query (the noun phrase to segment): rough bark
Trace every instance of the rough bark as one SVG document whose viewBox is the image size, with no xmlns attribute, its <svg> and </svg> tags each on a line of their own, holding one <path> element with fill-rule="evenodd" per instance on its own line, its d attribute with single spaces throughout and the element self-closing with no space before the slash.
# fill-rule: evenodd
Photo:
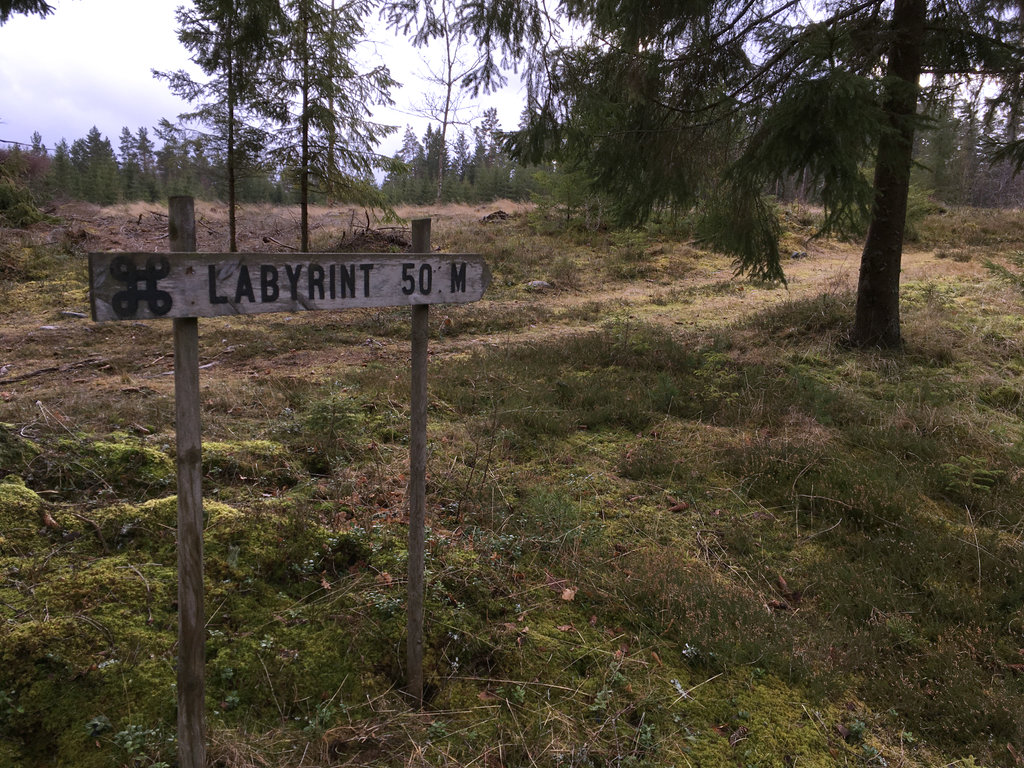
<svg viewBox="0 0 1024 768">
<path fill-rule="evenodd" d="M 874 179 L 875 199 L 860 268 L 855 319 L 850 341 L 857 346 L 897 347 L 901 344 L 899 293 L 901 265 L 920 78 L 922 71 L 922 55 L 928 0 L 896 0 L 892 20 L 892 38 L 884 86 L 884 105 L 889 124 L 879 141 Z"/>
<path fill-rule="evenodd" d="M 309 224 L 308 220 L 310 160 L 309 152 L 310 112 L 309 97 L 310 85 L 309 22 L 306 15 L 306 5 L 301 5 L 299 15 L 299 22 L 302 31 L 301 68 L 301 108 L 300 125 L 301 139 L 300 178 L 300 250 L 304 253 L 309 252 Z"/>
<path fill-rule="evenodd" d="M 226 167 L 228 200 L 229 236 L 229 252 L 237 252 L 237 226 L 236 213 L 237 201 L 236 186 L 235 109 L 237 100 L 235 74 L 235 52 L 229 50 L 227 56 L 226 79 L 227 127 Z M 229 21 L 226 34 L 229 40 L 234 39 L 234 30 Z"/>
</svg>

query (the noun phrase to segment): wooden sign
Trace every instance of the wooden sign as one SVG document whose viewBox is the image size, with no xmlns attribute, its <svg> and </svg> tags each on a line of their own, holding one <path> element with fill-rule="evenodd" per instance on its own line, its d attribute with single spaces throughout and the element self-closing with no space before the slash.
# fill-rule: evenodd
<svg viewBox="0 0 1024 768">
<path fill-rule="evenodd" d="M 315 310 L 473 302 L 481 298 L 491 279 L 489 268 L 480 256 L 464 254 L 325 254 L 89 253 L 90 290 L 94 321 L 196 317 Z"/>
<path fill-rule="evenodd" d="M 95 321 L 173 317 L 177 472 L 178 628 L 177 701 L 178 764 L 183 768 L 202 768 L 206 765 L 205 684 L 205 613 L 203 583 L 203 530 L 198 317 L 310 310 L 411 305 L 411 366 L 407 663 L 407 693 L 417 707 L 423 702 L 424 549 L 426 493 L 427 349 L 429 304 L 473 302 L 481 298 L 492 277 L 486 263 L 477 255 L 432 254 L 430 248 L 430 219 L 412 221 L 413 252 L 399 255 L 359 254 L 196 254 L 194 202 L 190 196 L 169 199 L 169 242 L 172 253 L 94 253 L 89 255 L 91 308 Z"/>
</svg>

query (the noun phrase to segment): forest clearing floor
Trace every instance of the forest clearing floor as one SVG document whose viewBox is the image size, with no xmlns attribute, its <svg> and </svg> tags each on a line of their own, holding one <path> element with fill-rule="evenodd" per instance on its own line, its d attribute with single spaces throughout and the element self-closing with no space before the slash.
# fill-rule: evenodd
<svg viewBox="0 0 1024 768">
<path fill-rule="evenodd" d="M 729 260 L 665 225 L 618 232 L 559 220 L 531 206 L 504 203 L 399 210 L 402 221 L 375 221 L 360 211 L 320 208 L 311 212 L 313 251 L 402 250 L 412 217 L 431 216 L 435 249 L 484 255 L 495 277 L 480 303 L 433 307 L 430 314 L 426 708 L 417 713 L 403 697 L 409 320 L 407 308 L 202 319 L 200 349 L 206 511 L 207 655 L 211 766 L 645 766 L 1022 765 L 1024 755 L 1024 295 L 985 266 L 1024 250 L 1024 213 L 938 209 L 919 220 L 905 254 L 901 297 L 905 346 L 901 351 L 858 351 L 848 348 L 860 244 L 812 237 L 818 213 L 801 207 L 783 209 L 786 287 L 735 278 Z M 157 205 L 66 206 L 58 222 L 0 235 L 0 766 L 158 766 L 174 764 L 175 594 L 173 340 L 166 320 L 98 324 L 89 319 L 85 253 L 92 251 L 166 251 L 166 212 Z M 243 205 L 238 220 L 239 251 L 281 252 L 298 246 L 297 210 Z M 227 251 L 224 205 L 197 204 L 199 251 Z"/>
</svg>

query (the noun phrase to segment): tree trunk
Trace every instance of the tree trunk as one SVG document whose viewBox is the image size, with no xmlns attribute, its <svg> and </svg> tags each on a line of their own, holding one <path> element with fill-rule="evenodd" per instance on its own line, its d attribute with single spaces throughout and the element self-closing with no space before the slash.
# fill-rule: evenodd
<svg viewBox="0 0 1024 768">
<path fill-rule="evenodd" d="M 228 196 L 229 230 L 229 253 L 237 252 L 236 221 L 236 160 L 235 137 L 235 109 L 236 99 L 233 67 L 234 63 L 232 52 L 227 68 L 227 100 L 228 104 L 227 125 L 227 141 L 226 164 Z"/>
<path fill-rule="evenodd" d="M 300 8 L 299 19 L 302 37 L 301 64 L 301 88 L 300 143 L 300 250 L 304 253 L 309 251 L 308 207 L 309 203 L 309 133 L 310 127 L 309 100 L 310 78 L 309 33 L 309 22 L 306 16 L 306 8 L 303 4 Z"/>
<path fill-rule="evenodd" d="M 329 207 L 334 204 L 333 189 L 333 181 L 336 169 L 335 151 L 336 141 L 336 130 L 332 127 L 327 130 L 327 155 L 326 166 L 329 182 L 325 185 L 327 196 L 326 202 Z M 337 33 L 337 18 L 335 6 L 335 0 L 331 0 L 330 19 L 330 35 L 332 40 Z M 328 111 L 330 115 L 336 115 L 333 90 L 328 97 Z"/>
<path fill-rule="evenodd" d="M 892 38 L 884 87 L 884 106 L 889 124 L 879 141 L 874 179 L 875 199 L 860 268 L 855 319 L 850 341 L 857 346 L 895 347 L 900 345 L 899 285 L 919 86 L 922 67 L 922 51 L 928 0 L 895 0 L 892 22 Z"/>
</svg>

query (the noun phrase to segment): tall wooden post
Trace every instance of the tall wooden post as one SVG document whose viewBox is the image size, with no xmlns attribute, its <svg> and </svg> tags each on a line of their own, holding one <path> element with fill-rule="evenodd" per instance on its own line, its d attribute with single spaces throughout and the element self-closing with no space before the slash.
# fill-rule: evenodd
<svg viewBox="0 0 1024 768">
<path fill-rule="evenodd" d="M 421 706 L 423 701 L 424 587 L 425 478 L 427 449 L 426 434 L 427 406 L 427 355 L 429 307 L 426 303 L 412 306 L 411 353 L 411 394 L 409 504 L 408 561 L 407 657 L 407 692 L 416 707 Z M 430 253 L 430 219 L 419 219 L 412 222 L 412 253 Z"/>
<path fill-rule="evenodd" d="M 205 662 L 205 632 L 203 574 L 203 516 L 201 482 L 201 439 L 198 352 L 198 319 L 193 317 L 173 319 L 177 462 L 178 638 L 177 701 L 178 760 L 180 768 L 205 768 L 205 716 L 204 712 Z M 193 197 L 171 197 L 169 201 L 169 238 L 171 252 L 196 252 L 196 235 Z"/>
</svg>

